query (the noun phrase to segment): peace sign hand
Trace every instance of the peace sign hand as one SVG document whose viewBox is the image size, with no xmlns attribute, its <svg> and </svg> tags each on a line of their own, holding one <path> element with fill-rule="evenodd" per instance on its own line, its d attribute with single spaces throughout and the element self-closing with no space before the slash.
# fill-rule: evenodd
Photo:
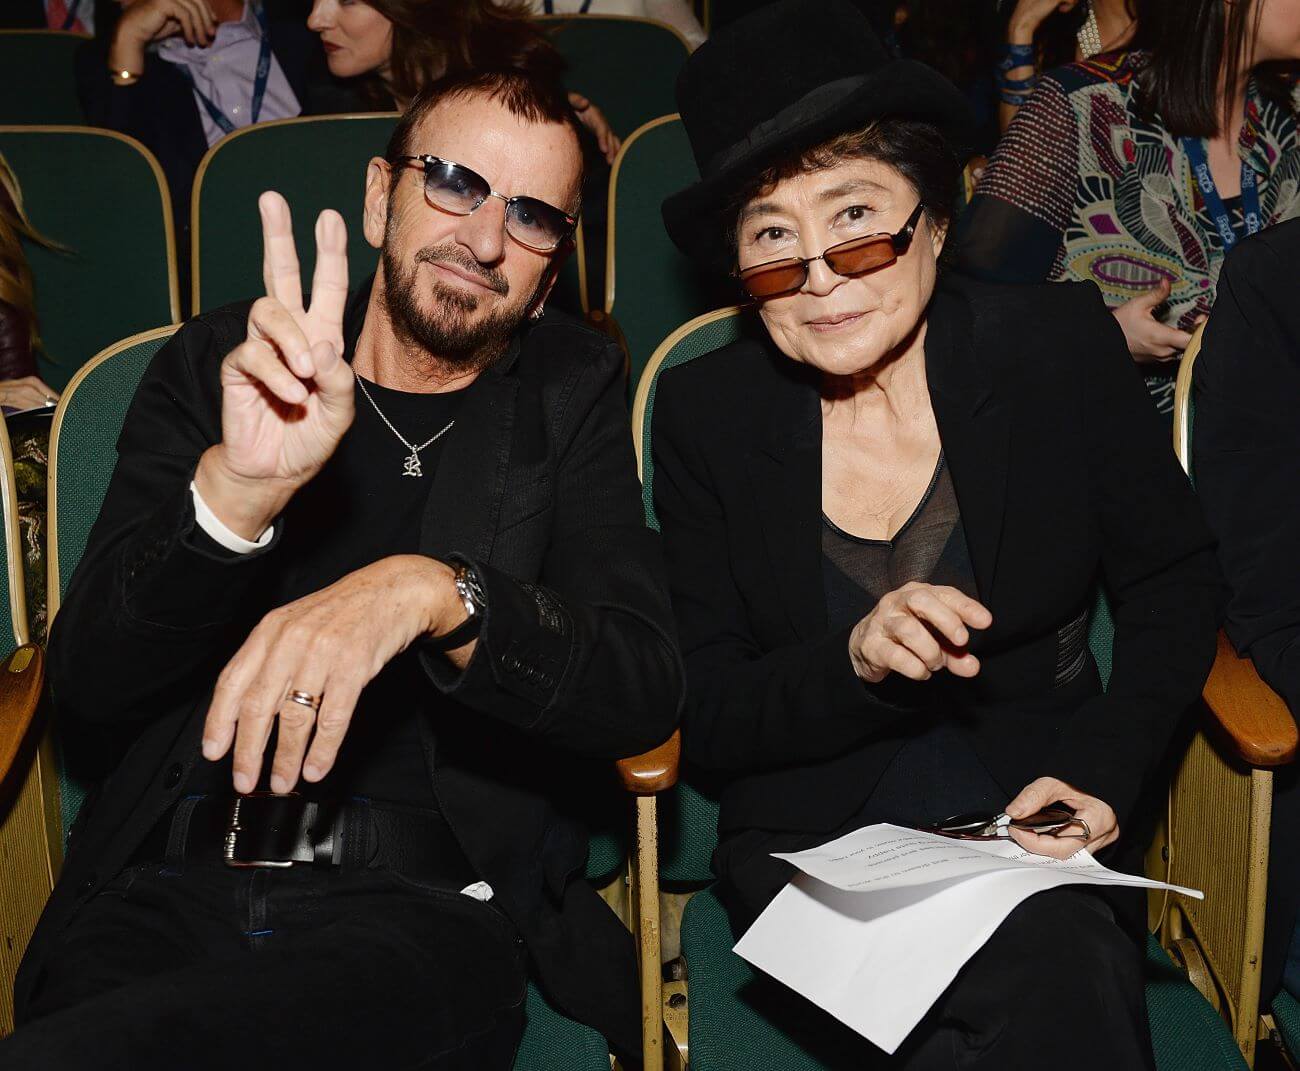
<svg viewBox="0 0 1300 1071">
<path fill-rule="evenodd" d="M 309 308 L 304 308 L 298 263 L 287 202 L 278 193 L 266 192 L 259 198 L 264 244 L 263 275 L 267 293 L 250 310 L 247 338 L 226 357 L 222 366 L 222 441 L 204 453 L 194 479 L 205 504 L 235 533 L 253 541 L 261 535 L 300 487 L 313 478 L 333 453 L 354 417 L 354 375 L 343 357 L 343 312 L 347 296 L 346 227 L 337 212 L 323 211 L 316 224 L 317 259 Z"/>
</svg>

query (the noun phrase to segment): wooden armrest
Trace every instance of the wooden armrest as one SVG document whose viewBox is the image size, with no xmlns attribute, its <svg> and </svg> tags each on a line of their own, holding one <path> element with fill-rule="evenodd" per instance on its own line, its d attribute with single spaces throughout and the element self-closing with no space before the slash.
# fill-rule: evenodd
<svg viewBox="0 0 1300 1071">
<path fill-rule="evenodd" d="M 624 355 L 624 375 L 626 379 L 630 376 L 630 353 L 626 338 L 619 324 L 612 314 L 600 309 L 590 309 L 586 318 L 590 326 L 604 334 L 619 345 Z"/>
<path fill-rule="evenodd" d="M 643 795 L 654 794 L 672 787 L 677 782 L 680 759 L 681 743 L 680 730 L 675 730 L 669 739 L 654 749 L 645 753 L 620 760 L 617 764 L 619 774 L 627 791 Z"/>
<path fill-rule="evenodd" d="M 44 681 L 44 651 L 34 643 L 18 647 L 0 666 L 0 783 L 6 779 L 32 724 L 38 705 Z"/>
<path fill-rule="evenodd" d="M 1298 734 L 1296 722 L 1284 700 L 1261 679 L 1251 661 L 1238 655 L 1224 632 L 1220 631 L 1215 661 L 1203 693 L 1204 699 L 1215 719 L 1216 736 L 1242 761 L 1252 766 L 1270 767 L 1288 764 L 1296 758 Z"/>
</svg>

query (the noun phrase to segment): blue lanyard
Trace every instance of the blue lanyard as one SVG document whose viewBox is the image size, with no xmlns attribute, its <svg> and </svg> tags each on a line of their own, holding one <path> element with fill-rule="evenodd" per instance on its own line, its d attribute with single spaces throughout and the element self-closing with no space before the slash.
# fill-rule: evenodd
<svg viewBox="0 0 1300 1071">
<path fill-rule="evenodd" d="M 1191 164 L 1194 177 L 1226 250 L 1231 250 L 1237 242 L 1237 236 L 1231 225 L 1231 219 L 1211 174 L 1203 142 L 1198 138 L 1184 137 L 1181 142 Z M 1243 160 L 1241 175 L 1241 193 L 1244 225 L 1247 235 L 1255 234 L 1263 225 L 1256 173 L 1248 163 Z"/>
<path fill-rule="evenodd" d="M 72 0 L 72 2 L 68 7 L 61 29 L 66 32 L 71 29 L 77 18 L 77 14 L 81 0 Z"/>
<path fill-rule="evenodd" d="M 261 5 L 255 2 L 252 6 L 260 28 L 261 38 L 250 111 L 250 123 L 256 123 L 259 118 L 270 72 L 271 56 L 269 35 L 266 17 Z M 235 129 L 235 125 L 197 85 L 191 71 L 183 65 L 180 69 L 187 78 L 211 119 L 224 133 L 229 134 Z"/>
</svg>

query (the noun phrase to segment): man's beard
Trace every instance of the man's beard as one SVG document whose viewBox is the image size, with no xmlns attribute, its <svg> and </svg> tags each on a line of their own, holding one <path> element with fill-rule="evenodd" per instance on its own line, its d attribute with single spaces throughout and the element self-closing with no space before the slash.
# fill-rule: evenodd
<svg viewBox="0 0 1300 1071">
<path fill-rule="evenodd" d="M 528 300 L 507 304 L 475 323 L 469 322 L 482 298 L 434 278 L 427 284 L 432 307 L 428 312 L 422 303 L 417 275 L 420 263 L 450 263 L 481 279 L 491 290 L 504 297 L 509 293 L 509 284 L 500 270 L 484 267 L 455 241 L 420 249 L 408 268 L 399 262 L 387 235 L 382 252 L 385 303 L 394 332 L 403 345 L 422 347 L 433 361 L 444 368 L 465 372 L 481 371 L 500 357 L 547 280 L 545 275 Z"/>
</svg>

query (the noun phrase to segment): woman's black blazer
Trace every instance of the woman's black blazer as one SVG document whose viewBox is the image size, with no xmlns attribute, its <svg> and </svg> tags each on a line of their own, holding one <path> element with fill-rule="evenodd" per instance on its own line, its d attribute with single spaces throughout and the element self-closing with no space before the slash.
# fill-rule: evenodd
<svg viewBox="0 0 1300 1071">
<path fill-rule="evenodd" d="M 1112 804 L 1124 828 L 1146 777 L 1163 755 L 1183 714 L 1197 698 L 1212 662 L 1221 593 L 1211 536 L 1115 321 L 1090 283 L 998 286 L 948 278 L 930 303 L 925 349 L 929 388 L 971 555 L 980 600 L 992 611 L 993 625 L 971 642 L 983 670 L 969 682 L 942 674 L 921 685 L 895 676 L 874 687 L 855 677 L 848 653 L 849 629 L 828 629 L 821 565 L 820 420 L 816 380 L 759 335 L 667 371 L 660 377 L 653 414 L 654 495 L 689 682 L 683 736 L 689 762 L 724 774 L 721 832 L 754 829 L 813 832 L 832 830 L 860 810 L 894 752 L 927 709 L 963 720 L 986 767 L 1010 797 L 1036 776 L 1056 776 Z M 1101 583 L 1109 598 L 1115 622 L 1113 669 L 1104 695 L 1093 656 L 1076 642 Z"/>
</svg>

